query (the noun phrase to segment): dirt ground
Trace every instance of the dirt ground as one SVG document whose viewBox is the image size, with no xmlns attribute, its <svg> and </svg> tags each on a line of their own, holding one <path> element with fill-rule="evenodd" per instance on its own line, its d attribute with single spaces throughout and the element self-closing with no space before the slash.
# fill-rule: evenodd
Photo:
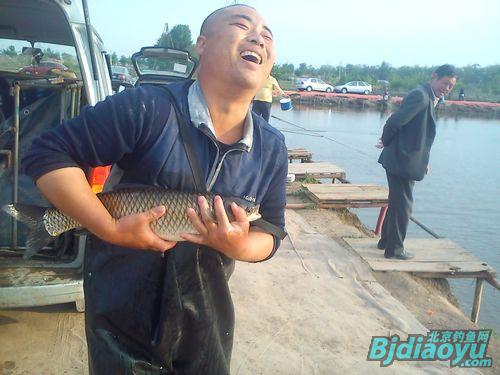
<svg viewBox="0 0 500 375">
<path fill-rule="evenodd" d="M 446 279 L 426 279 L 417 277 L 407 273 L 391 272 L 372 272 L 375 278 L 391 295 L 399 301 L 429 330 L 462 329 L 481 329 L 470 320 L 459 307 L 456 298 L 452 293 L 450 286 Z M 372 232 L 365 227 L 356 216 L 345 210 L 332 210 L 314 209 L 312 210 L 299 210 L 298 212 L 314 229 L 338 239 L 345 237 L 362 237 L 373 236 Z M 489 342 L 488 353 L 493 359 L 494 367 L 490 369 L 482 369 L 483 374 L 500 374 L 500 344 L 497 332 Z"/>
<path fill-rule="evenodd" d="M 230 284 L 236 310 L 236 321 L 232 367 L 232 374 L 363 374 L 368 372 L 386 374 L 412 374 L 479 373 L 474 371 L 449 368 L 448 362 L 397 362 L 386 368 L 381 368 L 378 362 L 366 361 L 371 336 L 380 336 L 425 333 L 427 329 L 457 329 L 476 328 L 462 312 L 450 301 L 450 292 L 446 282 L 422 280 L 407 274 L 389 273 L 375 273 L 343 242 L 342 237 L 365 237 L 371 234 L 349 211 L 308 209 L 292 211 L 287 209 L 287 225 L 290 235 L 272 261 L 256 264 L 238 263 Z M 73 304 L 48 307 L 0 311 L 0 374 L 10 375 L 27 374 L 84 374 L 88 373 L 83 314 L 77 313 Z M 494 361 L 494 368 L 481 371 L 487 374 L 500 374 L 498 342 L 496 338 L 487 351 Z"/>
</svg>

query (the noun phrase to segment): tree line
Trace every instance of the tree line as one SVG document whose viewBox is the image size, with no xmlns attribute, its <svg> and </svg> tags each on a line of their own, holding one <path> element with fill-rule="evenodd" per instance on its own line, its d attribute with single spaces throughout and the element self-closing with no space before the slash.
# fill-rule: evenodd
<svg viewBox="0 0 500 375">
<path fill-rule="evenodd" d="M 377 88 L 386 84 L 379 81 L 388 81 L 390 91 L 394 94 L 404 94 L 419 84 L 428 81 L 437 66 L 408 66 L 394 67 L 385 61 L 378 65 L 362 65 L 348 64 L 344 66 L 323 65 L 317 68 L 304 62 L 296 66 L 289 63 L 277 64 L 273 67 L 272 75 L 280 81 L 292 81 L 300 77 L 312 77 L 319 78 L 330 84 L 335 85 L 357 80 L 368 82 Z M 454 99 L 460 90 L 464 89 L 467 100 L 482 100 L 500 102 L 500 65 L 493 65 L 482 67 L 477 64 L 456 68 L 458 77 L 456 88 L 451 94 Z"/>
<path fill-rule="evenodd" d="M 271 74 L 281 82 L 285 88 L 293 88 L 295 80 L 300 77 L 312 77 L 319 78 L 332 85 L 341 84 L 351 81 L 358 80 L 367 82 L 373 85 L 376 89 L 383 85 L 380 81 L 389 81 L 389 89 L 392 94 L 404 94 L 422 82 L 429 80 L 436 66 L 407 66 L 395 67 L 384 61 L 379 65 L 347 64 L 343 66 L 323 65 L 318 68 L 304 62 L 296 66 L 290 63 L 275 64 Z M 464 89 L 467 100 L 479 100 L 500 102 L 500 65 L 483 66 L 476 64 L 461 67 L 457 67 L 458 80 L 455 91 L 450 94 L 456 96 L 460 89 Z M 170 29 L 166 23 L 165 28 L 156 42 L 156 46 L 170 47 L 189 51 L 193 57 L 197 57 L 189 25 L 179 24 Z M 130 56 L 118 56 L 114 51 L 111 55 L 112 64 L 131 67 Z M 45 56 L 61 60 L 69 60 L 69 56 L 60 55 L 50 49 L 44 50 Z M 14 46 L 10 47 L 0 51 L 0 55 L 17 56 Z"/>
</svg>

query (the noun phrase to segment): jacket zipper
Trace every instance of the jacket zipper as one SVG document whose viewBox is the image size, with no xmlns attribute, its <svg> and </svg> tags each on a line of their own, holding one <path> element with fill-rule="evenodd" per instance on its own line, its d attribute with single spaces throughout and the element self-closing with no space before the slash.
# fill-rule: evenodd
<svg viewBox="0 0 500 375">
<path fill-rule="evenodd" d="M 212 141 L 215 146 L 217 151 L 216 156 L 216 160 L 214 164 L 215 170 L 212 175 L 213 168 L 212 166 L 211 176 L 209 176 L 209 180 L 207 186 L 207 190 L 209 193 L 214 185 L 222 167 L 223 162 L 225 158 L 230 152 L 237 151 L 248 151 L 246 145 L 240 145 L 234 148 L 228 149 L 224 154 L 220 155 L 220 148 L 217 141 L 214 137 L 212 133 L 206 128 L 204 127 L 200 130 Z"/>
</svg>

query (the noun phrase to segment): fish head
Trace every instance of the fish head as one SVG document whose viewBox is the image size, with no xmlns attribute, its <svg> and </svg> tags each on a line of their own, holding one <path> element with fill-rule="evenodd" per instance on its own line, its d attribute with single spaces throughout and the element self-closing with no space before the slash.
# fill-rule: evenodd
<svg viewBox="0 0 500 375">
<path fill-rule="evenodd" d="M 241 198 L 234 197 L 230 198 L 223 198 L 224 205 L 226 213 L 228 217 L 229 221 L 234 221 L 235 219 L 232 211 L 230 206 L 234 202 L 240 207 L 244 209 L 247 217 L 250 222 L 261 218 L 259 211 L 260 205 L 253 203 Z"/>
</svg>

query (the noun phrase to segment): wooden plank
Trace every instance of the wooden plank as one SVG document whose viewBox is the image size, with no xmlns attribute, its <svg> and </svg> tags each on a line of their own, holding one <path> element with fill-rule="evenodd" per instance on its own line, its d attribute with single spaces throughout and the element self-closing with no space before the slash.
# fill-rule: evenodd
<svg viewBox="0 0 500 375">
<path fill-rule="evenodd" d="M 327 209 L 328 208 L 372 208 L 383 207 L 387 205 L 387 202 L 356 202 L 350 201 L 348 202 L 342 203 L 336 202 L 338 203 L 327 203 L 323 202 L 318 204 L 318 207 Z"/>
<path fill-rule="evenodd" d="M 314 162 L 312 163 L 295 163 L 289 164 L 288 173 L 295 174 L 297 179 L 304 178 L 308 175 L 315 178 L 345 178 L 345 171 L 341 168 L 331 163 L 327 162 Z"/>
<path fill-rule="evenodd" d="M 370 207 L 382 207 L 387 205 L 388 201 L 388 189 L 384 186 L 368 184 L 303 184 L 307 194 L 311 200 L 317 203 L 322 208 L 342 208 L 353 207 L 357 208 Z"/>
<path fill-rule="evenodd" d="M 388 198 L 388 190 L 386 187 L 378 185 L 370 185 L 364 184 L 360 185 L 354 184 L 302 184 L 310 193 L 315 195 L 320 201 L 325 201 L 331 203 L 338 201 L 360 200 L 367 201 L 383 201 L 387 202 Z"/>
<path fill-rule="evenodd" d="M 469 273 L 473 274 L 482 273 L 489 270 L 489 267 L 481 265 L 481 263 L 475 262 L 418 262 L 394 260 L 383 258 L 383 254 L 382 252 L 380 261 L 372 260 L 367 260 L 368 263 L 373 271 L 389 271 L 396 272 L 427 273 L 445 274 L 446 273 L 452 274 Z M 474 275 L 469 276 L 474 278 Z"/>
<path fill-rule="evenodd" d="M 414 252 L 415 258 L 410 262 L 417 262 L 421 261 L 426 262 L 447 261 L 460 262 L 480 262 L 480 260 L 473 255 L 450 240 L 445 238 L 436 239 L 432 238 L 421 238 L 417 239 L 407 239 L 405 242 L 405 247 L 408 251 Z M 365 259 L 379 259 L 383 251 L 376 248 L 377 239 L 370 238 L 362 239 L 345 239 L 360 255 L 361 253 Z"/>
<path fill-rule="evenodd" d="M 492 274 L 486 270 L 481 272 L 462 272 L 458 273 L 451 272 L 453 273 L 447 272 L 442 273 L 436 272 L 432 272 L 428 273 L 424 272 L 415 273 L 415 275 L 421 278 L 484 278 L 487 282 L 487 277 Z"/>
<path fill-rule="evenodd" d="M 367 238 L 361 239 L 343 238 L 370 266 L 375 271 L 392 271 L 434 274 L 449 274 L 458 275 L 462 273 L 469 273 L 473 276 L 475 274 L 494 273 L 494 269 L 486 263 L 481 261 L 473 255 L 448 239 L 443 238 L 439 239 L 407 239 L 405 242 L 405 248 L 416 256 L 413 259 L 404 261 L 393 259 L 385 259 L 383 251 L 376 248 L 377 238 Z"/>
<path fill-rule="evenodd" d="M 296 149 L 288 149 L 288 158 L 290 161 L 296 159 L 301 160 L 302 162 L 306 161 L 310 161 L 312 157 L 312 153 L 307 150 L 302 148 L 298 148 Z"/>
</svg>

